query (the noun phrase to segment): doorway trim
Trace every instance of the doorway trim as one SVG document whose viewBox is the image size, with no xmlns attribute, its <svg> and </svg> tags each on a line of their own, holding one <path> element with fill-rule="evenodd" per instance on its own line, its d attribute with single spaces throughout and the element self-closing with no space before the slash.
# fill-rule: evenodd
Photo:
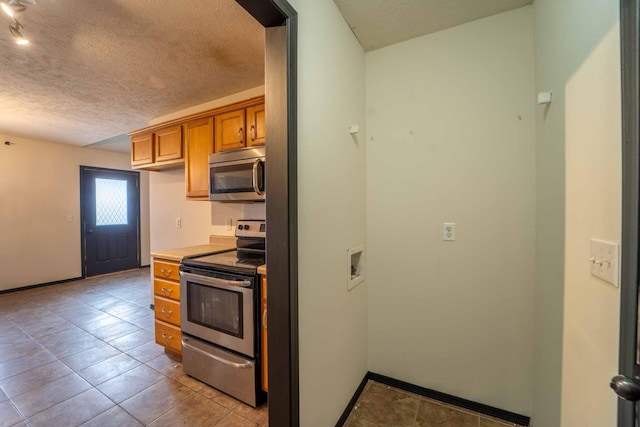
<svg viewBox="0 0 640 427">
<path fill-rule="evenodd" d="M 639 27 L 638 22 L 640 0 L 620 0 L 620 5 L 622 121 L 622 210 L 621 269 L 620 336 L 619 373 L 632 378 L 640 374 L 636 370 L 638 306 L 638 280 L 639 230 L 640 176 L 639 125 L 639 74 L 638 59 L 640 54 L 638 42 Z M 635 403 L 619 399 L 618 404 L 618 427 L 635 427 Z"/>
<path fill-rule="evenodd" d="M 297 13 L 286 0 L 235 0 L 265 28 L 265 96 L 267 136 L 266 153 L 268 161 L 266 186 L 267 200 L 267 256 L 269 308 L 268 312 L 269 368 L 269 424 L 273 426 L 300 426 L 299 401 L 298 295 L 297 147 Z"/>
</svg>

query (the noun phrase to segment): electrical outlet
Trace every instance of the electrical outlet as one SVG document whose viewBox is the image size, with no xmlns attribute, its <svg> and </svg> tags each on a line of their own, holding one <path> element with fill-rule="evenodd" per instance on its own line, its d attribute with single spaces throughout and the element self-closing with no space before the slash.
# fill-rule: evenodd
<svg viewBox="0 0 640 427">
<path fill-rule="evenodd" d="M 175 221 L 175 225 L 177 229 L 181 228 L 181 218 L 179 217 L 177 217 Z"/>
<path fill-rule="evenodd" d="M 226 229 L 227 231 L 231 231 L 233 229 L 232 222 L 232 218 L 227 218 L 226 221 Z"/>
<path fill-rule="evenodd" d="M 455 223 L 443 223 L 443 241 L 455 241 Z"/>
</svg>

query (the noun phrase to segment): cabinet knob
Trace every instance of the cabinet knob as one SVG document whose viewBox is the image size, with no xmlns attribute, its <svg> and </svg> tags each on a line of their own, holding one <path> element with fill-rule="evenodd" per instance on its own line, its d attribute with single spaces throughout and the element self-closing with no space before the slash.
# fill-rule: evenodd
<svg viewBox="0 0 640 427">
<path fill-rule="evenodd" d="M 243 144 L 243 128 L 240 128 L 238 134 L 238 138 L 239 144 Z"/>
<path fill-rule="evenodd" d="M 251 141 L 255 141 L 256 134 L 255 127 L 253 124 L 250 128 L 250 135 Z"/>
</svg>

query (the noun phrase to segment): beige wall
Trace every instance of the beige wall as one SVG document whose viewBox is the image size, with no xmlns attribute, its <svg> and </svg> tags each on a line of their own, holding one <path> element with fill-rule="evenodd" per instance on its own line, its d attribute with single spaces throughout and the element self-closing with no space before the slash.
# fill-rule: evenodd
<svg viewBox="0 0 640 427">
<path fill-rule="evenodd" d="M 79 166 L 92 166 L 130 170 L 130 159 L 128 154 L 79 147 L 5 135 L 1 135 L 0 156 L 0 269 L 0 290 L 80 277 L 81 273 L 80 184 Z M 141 261 L 143 265 L 149 256 L 149 224 L 145 214 L 148 210 L 148 177 L 146 172 L 141 172 Z M 16 144 L 8 146 L 4 145 L 6 139 Z M 67 222 L 67 215 L 73 215 L 73 222 Z"/>
<path fill-rule="evenodd" d="M 621 141 L 619 28 L 618 24 L 619 8 L 617 2 L 594 0 L 586 8 L 580 0 L 537 0 L 534 4 L 536 19 L 536 90 L 553 90 L 553 102 L 547 110 L 539 106 L 537 127 L 539 216 L 538 227 L 538 291 L 536 301 L 536 379 L 533 426 L 613 426 L 616 422 L 616 398 L 608 386 L 609 379 L 617 372 L 620 290 L 590 275 L 588 261 L 591 237 L 621 242 Z"/>
<path fill-rule="evenodd" d="M 531 415 L 532 391 L 533 309 L 535 213 L 535 187 L 533 23 L 532 7 L 526 7 L 367 53 L 366 57 L 367 137 L 368 328 L 369 370 L 419 385 L 522 414 Z M 456 242 L 442 241 L 442 223 L 456 223 Z"/>
<path fill-rule="evenodd" d="M 299 13 L 298 64 L 298 146 L 299 278 L 300 406 L 301 426 L 329 426 L 335 424 L 367 371 L 366 348 L 366 281 L 351 291 L 347 291 L 348 268 L 347 249 L 365 243 L 366 202 L 364 118 L 364 53 L 332 0 L 296 0 L 291 2 Z M 353 140 L 348 131 L 349 124 L 360 124 L 361 134 Z"/>
</svg>

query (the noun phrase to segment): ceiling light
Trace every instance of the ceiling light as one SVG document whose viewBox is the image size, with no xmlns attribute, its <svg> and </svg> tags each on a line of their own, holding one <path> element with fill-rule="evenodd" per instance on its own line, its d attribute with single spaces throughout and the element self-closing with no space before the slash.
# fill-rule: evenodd
<svg viewBox="0 0 640 427">
<path fill-rule="evenodd" d="M 11 18 L 14 18 L 14 14 L 12 9 L 10 8 L 8 4 L 4 2 L 0 2 L 0 6 L 5 13 Z"/>
<path fill-rule="evenodd" d="M 29 41 L 25 38 L 24 37 L 20 31 L 20 28 L 23 28 L 21 24 L 17 21 L 15 21 L 14 25 L 9 25 L 9 28 L 11 33 L 14 37 L 16 41 L 17 44 L 21 45 L 25 45 L 29 43 Z"/>
</svg>

